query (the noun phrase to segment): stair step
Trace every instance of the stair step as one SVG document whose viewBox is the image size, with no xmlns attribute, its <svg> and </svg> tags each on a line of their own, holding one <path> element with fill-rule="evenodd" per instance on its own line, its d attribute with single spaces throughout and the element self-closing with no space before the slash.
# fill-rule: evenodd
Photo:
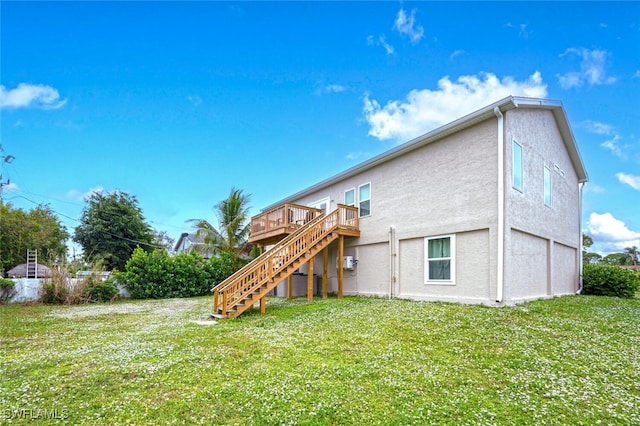
<svg viewBox="0 0 640 426">
<path fill-rule="evenodd" d="M 217 313 L 211 313 L 210 315 L 211 317 L 216 319 L 221 320 L 227 319 L 227 316 Z"/>
</svg>

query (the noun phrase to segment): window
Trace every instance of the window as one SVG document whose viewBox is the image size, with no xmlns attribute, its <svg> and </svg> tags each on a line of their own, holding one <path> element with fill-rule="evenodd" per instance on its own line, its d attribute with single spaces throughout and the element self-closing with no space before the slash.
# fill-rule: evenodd
<svg viewBox="0 0 640 426">
<path fill-rule="evenodd" d="M 359 217 L 363 217 L 371 215 L 371 198 L 370 183 L 366 184 L 362 185 L 358 188 Z"/>
<path fill-rule="evenodd" d="M 550 206 L 551 206 L 552 199 L 551 194 L 551 173 L 549 168 L 545 166 L 544 169 L 544 201 L 545 205 Z"/>
<path fill-rule="evenodd" d="M 523 173 L 522 150 L 522 146 L 520 145 L 514 140 L 512 149 L 513 153 L 513 159 L 512 163 L 513 171 L 513 187 L 521 191 L 523 190 Z"/>
<path fill-rule="evenodd" d="M 354 188 L 347 191 L 345 191 L 344 198 L 344 204 L 348 206 L 355 206 L 355 188 Z"/>
<path fill-rule="evenodd" d="M 425 273 L 426 283 L 446 283 L 453 284 L 455 276 L 455 266 L 454 262 L 455 248 L 455 239 L 453 235 L 447 235 L 445 236 L 429 237 L 425 239 L 425 248 L 426 256 Z"/>
</svg>

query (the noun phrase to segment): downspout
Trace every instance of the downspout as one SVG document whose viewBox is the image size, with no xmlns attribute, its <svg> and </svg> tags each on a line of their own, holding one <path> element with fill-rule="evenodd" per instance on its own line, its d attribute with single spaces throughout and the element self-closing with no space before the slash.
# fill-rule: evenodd
<svg viewBox="0 0 640 426">
<path fill-rule="evenodd" d="M 584 248 L 582 234 L 583 236 L 582 225 L 582 196 L 583 192 L 584 182 L 579 182 L 579 207 L 578 211 L 579 219 L 579 251 L 578 255 L 579 275 L 579 279 L 578 281 L 579 287 L 576 294 L 581 294 L 583 290 L 583 252 Z"/>
<path fill-rule="evenodd" d="M 494 112 L 498 120 L 498 189 L 497 236 L 497 266 L 496 289 L 496 302 L 500 304 L 503 300 L 504 286 L 504 219 L 504 169 L 504 118 L 499 107 L 495 107 Z"/>
<path fill-rule="evenodd" d="M 389 269 L 390 273 L 389 282 L 389 292 L 388 296 L 390 300 L 393 296 L 393 286 L 395 279 L 395 228 L 392 226 L 390 226 L 389 231 Z"/>
</svg>

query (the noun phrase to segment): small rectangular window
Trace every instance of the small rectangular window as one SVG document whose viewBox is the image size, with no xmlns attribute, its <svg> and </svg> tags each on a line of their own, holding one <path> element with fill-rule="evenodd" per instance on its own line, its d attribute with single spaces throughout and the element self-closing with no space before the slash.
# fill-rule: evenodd
<svg viewBox="0 0 640 426">
<path fill-rule="evenodd" d="M 344 204 L 348 206 L 355 206 L 355 188 L 354 188 L 347 191 L 345 191 L 344 198 Z"/>
<path fill-rule="evenodd" d="M 513 173 L 513 187 L 521 191 L 523 190 L 523 165 L 522 146 L 520 145 L 514 140 L 512 149 L 513 153 L 513 159 L 512 163 Z"/>
<path fill-rule="evenodd" d="M 425 239 L 426 262 L 425 267 L 425 275 L 427 283 L 435 282 L 436 283 L 454 283 L 455 267 L 454 263 L 455 251 L 455 239 L 453 235 L 444 236 L 429 237 Z"/>
<path fill-rule="evenodd" d="M 359 217 L 363 217 L 371 215 L 371 196 L 370 183 L 368 183 L 363 185 L 358 188 Z"/>
<path fill-rule="evenodd" d="M 551 206 L 552 198 L 551 194 L 552 192 L 551 177 L 551 173 L 549 168 L 545 166 L 544 169 L 544 201 L 545 205 L 550 206 Z"/>
</svg>

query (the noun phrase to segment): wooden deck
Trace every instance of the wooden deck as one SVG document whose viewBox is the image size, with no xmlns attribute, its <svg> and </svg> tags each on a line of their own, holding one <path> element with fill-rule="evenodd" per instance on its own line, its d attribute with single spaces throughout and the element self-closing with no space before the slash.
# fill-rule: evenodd
<svg viewBox="0 0 640 426">
<path fill-rule="evenodd" d="M 251 220 L 251 233 L 248 241 L 251 243 L 257 243 L 261 245 L 270 245 L 280 240 L 324 213 L 322 210 L 317 209 L 295 204 L 288 203 L 254 216 Z"/>
</svg>

